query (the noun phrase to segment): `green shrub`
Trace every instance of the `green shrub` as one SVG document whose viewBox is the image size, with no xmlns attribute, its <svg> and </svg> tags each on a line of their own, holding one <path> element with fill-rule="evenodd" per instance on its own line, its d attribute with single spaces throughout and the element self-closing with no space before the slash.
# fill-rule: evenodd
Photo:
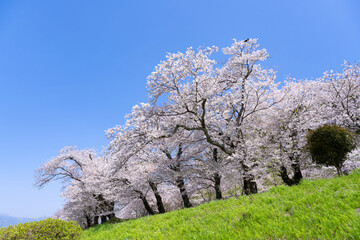
<svg viewBox="0 0 360 240">
<path fill-rule="evenodd" d="M 338 175 L 342 175 L 342 167 L 348 153 L 352 151 L 355 147 L 353 139 L 349 131 L 345 129 L 335 125 L 325 125 L 314 130 L 309 132 L 307 136 L 307 140 L 309 149 L 312 159 L 315 163 L 320 164 L 327 166 L 333 166 L 337 169 Z"/>
<path fill-rule="evenodd" d="M 4 227 L 0 229 L 0 239 L 3 240 L 32 239 L 30 240 L 45 239 L 63 239 L 74 240 L 79 239 L 82 232 L 81 227 L 75 222 L 70 222 L 62 220 L 49 218 L 44 220 L 40 221 L 24 223 L 25 224 L 19 224 L 15 226 Z"/>
</svg>

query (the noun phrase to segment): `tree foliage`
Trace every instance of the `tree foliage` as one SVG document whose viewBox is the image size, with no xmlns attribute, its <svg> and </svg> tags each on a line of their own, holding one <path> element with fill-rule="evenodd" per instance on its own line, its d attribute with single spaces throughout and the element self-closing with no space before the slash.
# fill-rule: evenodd
<svg viewBox="0 0 360 240">
<path fill-rule="evenodd" d="M 334 125 L 324 125 L 312 131 L 310 131 L 307 137 L 308 145 L 311 156 L 314 162 L 327 166 L 334 166 L 337 170 L 339 177 L 342 173 L 342 167 L 346 159 L 346 155 L 352 151 L 355 147 L 351 134 L 344 128 Z"/>
</svg>

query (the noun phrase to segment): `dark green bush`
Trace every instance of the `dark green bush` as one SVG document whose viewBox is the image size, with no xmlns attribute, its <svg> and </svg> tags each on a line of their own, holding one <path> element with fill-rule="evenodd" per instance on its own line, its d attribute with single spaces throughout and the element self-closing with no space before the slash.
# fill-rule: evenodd
<svg viewBox="0 0 360 240">
<path fill-rule="evenodd" d="M 45 239 L 63 239 L 74 240 L 79 239 L 82 232 L 82 228 L 76 222 L 68 221 L 70 222 L 56 219 L 49 218 L 41 221 L 30 222 L 13 226 L 5 227 L 0 229 L 0 239 L 3 240 L 32 239 L 30 240 Z"/>
<path fill-rule="evenodd" d="M 307 136 L 307 140 L 309 149 L 312 159 L 315 163 L 320 164 L 327 166 L 333 166 L 337 169 L 338 175 L 342 175 L 342 168 L 343 164 L 346 159 L 346 155 L 354 149 L 355 145 L 352 137 L 349 131 L 341 127 L 334 125 L 325 125 L 314 130 L 309 132 Z"/>
</svg>

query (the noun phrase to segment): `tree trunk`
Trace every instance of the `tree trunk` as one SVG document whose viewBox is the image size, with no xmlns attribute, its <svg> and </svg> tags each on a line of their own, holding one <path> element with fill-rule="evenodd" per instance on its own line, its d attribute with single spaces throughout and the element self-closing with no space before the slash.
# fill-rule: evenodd
<svg viewBox="0 0 360 240">
<path fill-rule="evenodd" d="M 244 177 L 243 184 L 243 192 L 245 195 L 256 194 L 258 192 L 257 185 L 255 181 L 253 176 L 251 175 L 247 177 Z"/>
<path fill-rule="evenodd" d="M 154 215 L 155 214 L 147 200 L 145 195 L 140 191 L 138 191 L 136 190 L 137 193 L 139 193 L 139 197 L 142 201 L 144 205 L 145 208 L 150 215 Z"/>
<path fill-rule="evenodd" d="M 95 216 L 94 218 L 94 222 L 93 225 L 98 225 L 99 223 L 99 216 Z"/>
<path fill-rule="evenodd" d="M 155 196 L 157 204 L 158 212 L 161 213 L 165 213 L 165 209 L 163 204 L 161 196 L 158 191 L 157 186 L 154 182 L 150 181 L 149 180 L 149 184 Z"/>
<path fill-rule="evenodd" d="M 289 178 L 286 167 L 285 166 L 281 166 L 280 169 L 280 175 L 283 181 L 286 185 L 291 186 L 293 185 L 293 183 L 292 179 Z"/>
<path fill-rule="evenodd" d="M 94 195 L 95 198 L 98 202 L 97 211 L 100 215 L 105 213 L 107 212 L 114 212 L 114 210 L 115 202 L 106 201 L 102 194 L 98 194 L 100 195 Z M 116 215 L 113 213 L 112 214 L 104 215 L 100 216 L 101 222 L 102 223 L 104 223 L 111 219 L 111 218 Z"/>
<path fill-rule="evenodd" d="M 221 177 L 217 172 L 212 176 L 214 177 L 214 181 L 215 185 L 214 186 L 216 194 L 216 199 L 222 199 L 221 187 L 220 182 L 221 184 Z M 213 161 L 217 163 L 218 163 L 218 152 L 217 148 L 213 148 Z"/>
<path fill-rule="evenodd" d="M 116 217 L 114 211 L 115 207 L 115 203 L 114 201 L 112 202 L 106 202 L 106 207 L 107 209 L 105 210 L 113 213 L 109 214 L 105 216 L 109 219 L 107 220 L 110 220 Z"/>
<path fill-rule="evenodd" d="M 291 165 L 293 166 L 292 167 L 294 172 L 293 181 L 295 181 L 295 184 L 301 183 L 300 182 L 303 178 L 302 173 L 300 168 L 300 164 L 299 163 L 295 163 Z"/>
<path fill-rule="evenodd" d="M 184 205 L 185 208 L 189 208 L 193 206 L 192 205 L 189 199 L 189 197 L 186 190 L 184 181 L 182 177 L 178 177 L 176 181 L 177 185 L 178 189 L 179 188 Z"/>
<path fill-rule="evenodd" d="M 107 217 L 104 215 L 103 215 L 99 218 L 101 218 L 101 224 L 105 223 L 106 221 L 107 223 Z"/>
<path fill-rule="evenodd" d="M 86 227 L 84 228 L 89 228 L 92 224 L 91 220 L 92 220 L 90 216 L 86 214 L 85 216 L 86 220 Z"/>
<path fill-rule="evenodd" d="M 280 175 L 283 181 L 286 185 L 291 186 L 299 184 L 303 177 L 301 172 L 300 165 L 299 163 L 294 163 L 290 166 L 292 166 L 294 173 L 293 177 L 291 179 L 288 175 L 286 167 L 283 164 L 280 169 Z"/>
<path fill-rule="evenodd" d="M 109 219 L 110 222 L 113 218 L 114 220 L 116 217 L 115 213 L 112 213 L 105 216 Z"/>
<path fill-rule="evenodd" d="M 243 194 L 248 195 L 252 194 L 256 194 L 258 191 L 256 182 L 253 175 L 249 173 L 249 167 L 243 162 L 240 164 L 242 165 L 243 173 Z M 245 157 L 246 159 L 246 154 Z"/>
<path fill-rule="evenodd" d="M 343 174 L 343 173 L 340 166 L 335 166 L 337 171 L 338 176 L 342 176 Z"/>
<path fill-rule="evenodd" d="M 222 199 L 221 184 L 220 186 L 221 180 L 221 176 L 217 173 L 215 173 L 213 177 L 214 177 L 214 181 L 215 185 L 214 186 L 216 195 L 216 199 Z"/>
</svg>

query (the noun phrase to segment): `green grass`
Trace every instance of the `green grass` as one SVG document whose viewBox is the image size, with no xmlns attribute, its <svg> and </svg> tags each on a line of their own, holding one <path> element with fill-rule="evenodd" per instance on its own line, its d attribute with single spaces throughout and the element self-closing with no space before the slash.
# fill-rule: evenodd
<svg viewBox="0 0 360 240">
<path fill-rule="evenodd" d="M 83 231 L 82 239 L 104 239 L 108 240 L 115 239 L 360 239 L 360 214 L 356 211 L 360 206 L 360 170 L 352 174 L 339 178 L 317 180 L 313 181 L 305 180 L 300 185 L 291 187 L 281 186 L 275 187 L 264 193 L 219 201 L 215 201 L 192 208 L 179 210 L 164 214 L 141 218 L 115 224 L 104 224 Z"/>
</svg>

